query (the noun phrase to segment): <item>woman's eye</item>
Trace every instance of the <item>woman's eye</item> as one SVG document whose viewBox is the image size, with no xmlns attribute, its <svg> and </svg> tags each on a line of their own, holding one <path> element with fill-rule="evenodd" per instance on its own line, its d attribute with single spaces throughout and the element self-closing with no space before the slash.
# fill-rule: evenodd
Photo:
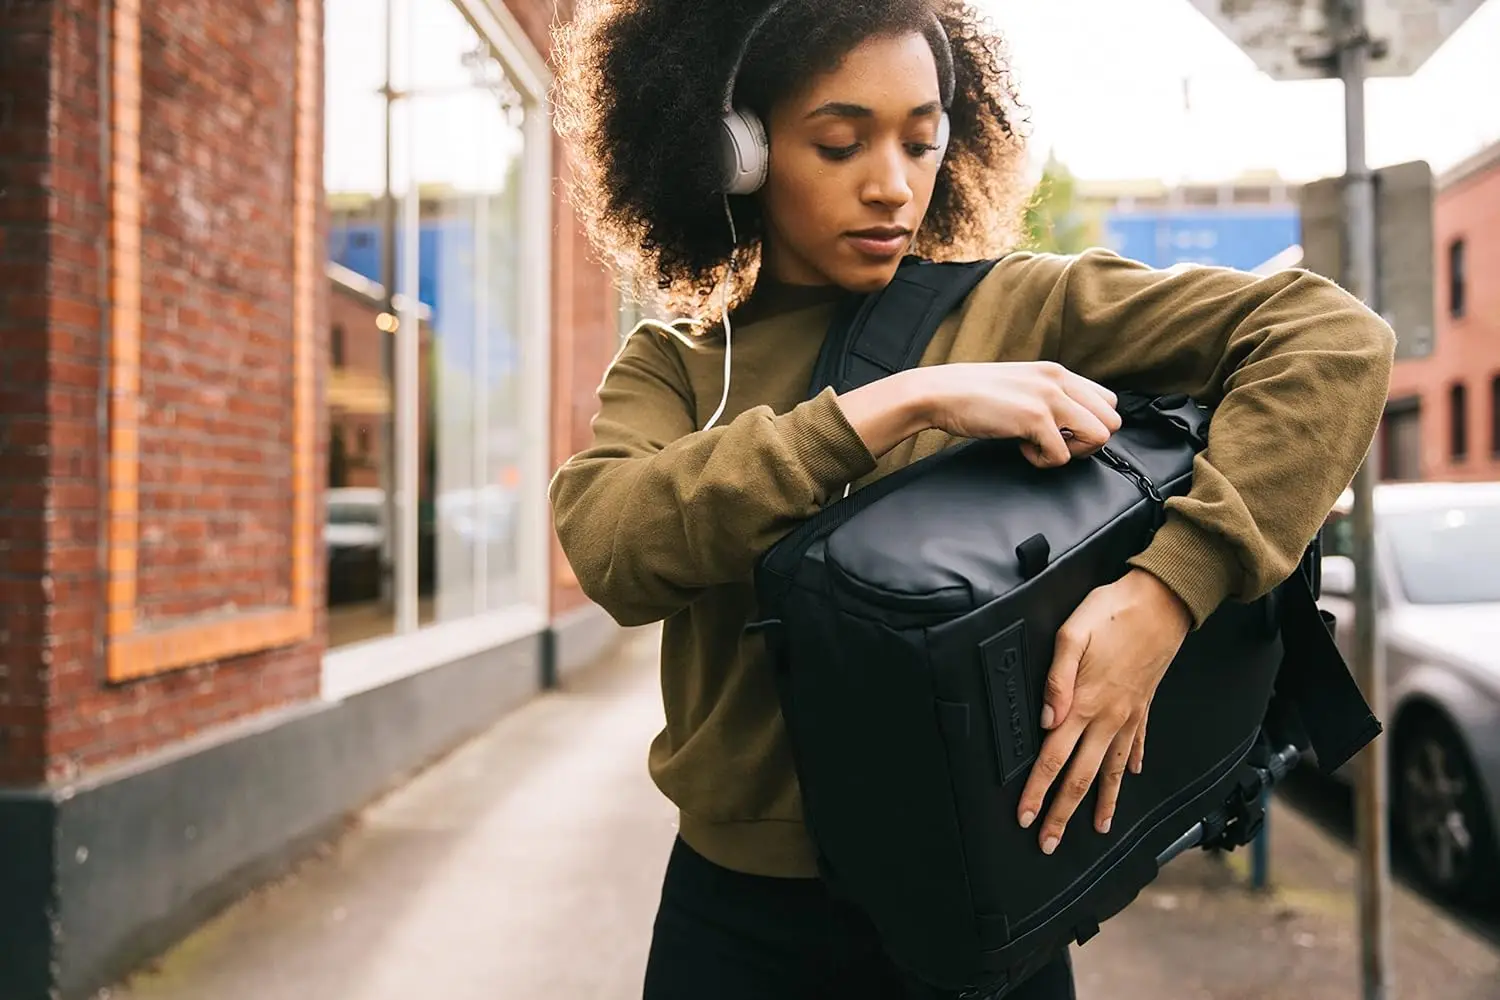
<svg viewBox="0 0 1500 1000">
<path fill-rule="evenodd" d="M 938 145 L 923 143 L 908 144 L 908 151 L 915 157 L 921 157 L 931 152 L 938 151 Z"/>
<path fill-rule="evenodd" d="M 841 160 L 846 159 L 853 155 L 858 149 L 858 143 L 842 147 L 832 147 L 820 145 L 818 147 L 821 153 L 826 159 L 835 160 Z"/>
</svg>

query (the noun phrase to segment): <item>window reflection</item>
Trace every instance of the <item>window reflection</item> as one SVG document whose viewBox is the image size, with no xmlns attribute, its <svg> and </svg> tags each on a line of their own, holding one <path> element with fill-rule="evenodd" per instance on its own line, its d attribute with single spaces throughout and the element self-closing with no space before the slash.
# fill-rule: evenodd
<svg viewBox="0 0 1500 1000">
<path fill-rule="evenodd" d="M 328 449 L 324 536 L 326 559 L 329 646 L 335 647 L 392 633 L 394 626 L 394 594 L 392 588 L 393 514 L 388 499 L 392 483 L 395 408 L 391 374 L 390 304 L 383 284 L 378 251 L 385 179 L 385 101 L 380 92 L 385 80 L 385 26 L 382 19 L 364 16 L 359 3 L 333 0 L 326 5 L 325 52 L 326 93 L 325 176 L 330 222 L 329 263 L 329 366 L 324 399 Z"/>
<path fill-rule="evenodd" d="M 329 640 L 333 647 L 392 633 L 397 621 L 444 622 L 506 607 L 521 599 L 517 529 L 522 493 L 520 324 L 522 101 L 483 41 L 449 0 L 389 0 L 394 16 L 393 87 L 391 201 L 386 200 L 386 1 L 328 0 L 326 5 L 330 314 L 327 507 Z M 417 494 L 414 545 L 401 546 L 395 509 L 396 455 L 402 418 L 413 422 Z M 386 292 L 394 276 L 394 288 L 413 291 L 418 301 L 416 399 L 397 400 L 401 303 Z M 415 593 L 401 594 L 397 563 L 405 553 L 415 557 Z M 416 243 L 417 274 L 404 274 L 408 233 Z"/>
<path fill-rule="evenodd" d="M 414 163 L 419 190 L 422 251 L 418 296 L 433 312 L 433 337 L 424 343 L 420 409 L 424 424 L 420 543 L 432 569 L 421 581 L 421 622 L 452 621 L 517 601 L 516 510 L 520 486 L 517 324 L 518 280 L 517 227 L 522 115 L 520 101 L 469 24 L 447 0 L 418 0 L 413 45 L 419 56 L 412 107 L 415 121 Z"/>
</svg>

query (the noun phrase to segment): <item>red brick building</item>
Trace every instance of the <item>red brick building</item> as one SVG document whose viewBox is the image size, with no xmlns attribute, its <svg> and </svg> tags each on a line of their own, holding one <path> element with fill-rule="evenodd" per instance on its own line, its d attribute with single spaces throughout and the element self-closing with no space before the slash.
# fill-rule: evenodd
<svg viewBox="0 0 1500 1000">
<path fill-rule="evenodd" d="M 1398 362 L 1393 373 L 1390 402 L 1380 438 L 1382 475 L 1387 479 L 1500 480 L 1500 143 L 1481 151 L 1438 179 L 1434 222 L 1437 300 L 1434 350 L 1429 357 Z"/>
<path fill-rule="evenodd" d="M 87 997 L 289 859 L 403 774 L 447 750 L 603 647 L 614 627 L 571 583 L 548 527 L 544 488 L 553 466 L 586 439 L 594 389 L 618 342 L 618 303 L 559 193 L 564 169 L 547 115 L 549 25 L 569 7 L 549 0 L 402 0 L 389 6 L 364 0 L 35 1 L 0 5 L 0 921 L 0 996 Z"/>
</svg>

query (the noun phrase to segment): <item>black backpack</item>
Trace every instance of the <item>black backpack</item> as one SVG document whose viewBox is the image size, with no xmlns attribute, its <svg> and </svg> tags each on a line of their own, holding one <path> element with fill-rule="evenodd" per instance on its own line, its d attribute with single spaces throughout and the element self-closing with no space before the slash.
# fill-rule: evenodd
<svg viewBox="0 0 1500 1000">
<path fill-rule="evenodd" d="M 1016 820 L 1020 794 L 1041 743 L 1040 712 L 1056 631 L 1088 592 L 1121 576 L 1161 522 L 1164 498 L 1186 493 L 1212 414 L 1192 399 L 1119 393 L 1123 429 L 1094 458 L 1043 471 L 1026 462 L 1014 441 L 963 442 L 880 479 L 805 521 L 763 555 L 754 575 L 762 619 L 753 625 L 770 650 L 810 831 L 825 881 L 871 919 L 890 957 L 915 981 L 956 996 L 997 1000 L 1132 901 L 1166 861 L 1192 847 L 1234 848 L 1253 839 L 1260 825 L 1263 792 L 1307 755 L 1331 773 L 1382 731 L 1331 639 L 1331 618 L 1315 604 L 1319 550 L 1316 541 L 1289 580 L 1253 604 L 1227 600 L 1183 645 L 1152 701 L 1144 773 L 1125 777 L 1110 833 L 1100 836 L 1091 825 L 1098 784 L 1081 803 L 1057 852 L 1047 857 Z M 834 318 L 809 393 L 831 385 L 844 392 L 917 363 L 938 326 L 994 263 L 939 264 L 911 258 L 882 292 L 850 299 Z"/>
</svg>

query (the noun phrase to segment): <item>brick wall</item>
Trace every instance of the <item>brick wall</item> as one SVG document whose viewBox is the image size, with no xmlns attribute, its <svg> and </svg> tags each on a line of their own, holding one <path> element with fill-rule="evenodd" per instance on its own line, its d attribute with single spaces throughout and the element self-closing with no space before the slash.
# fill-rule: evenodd
<svg viewBox="0 0 1500 1000">
<path fill-rule="evenodd" d="M 292 165 L 296 21 L 290 0 L 170 0 L 142 4 L 143 95 L 141 149 L 144 251 L 140 439 L 139 627 L 212 612 L 285 605 L 290 601 L 292 455 L 288 359 L 291 355 Z"/>
<path fill-rule="evenodd" d="M 109 608 L 123 575 L 112 571 L 110 511 L 128 510 L 109 488 L 111 435 L 109 359 L 120 343 L 119 300 L 106 296 L 120 252 L 111 244 L 110 161 L 122 147 L 100 90 L 103 11 L 85 0 L 0 4 L 0 300 L 0 635 L 0 785 L 59 779 L 172 744 L 228 721 L 317 696 L 321 642 L 315 638 L 264 651 L 239 652 L 125 680 L 110 678 Z M 294 436 L 287 414 L 299 387 L 294 378 L 294 216 L 298 0 L 120 0 L 114 11 L 139 9 L 140 69 L 129 81 L 139 91 L 139 180 L 122 187 L 138 206 L 139 366 L 134 399 L 137 490 L 131 622 L 136 631 L 215 622 L 245 609 L 283 605 L 292 597 Z M 595 387 L 615 348 L 615 296 L 560 195 L 556 203 L 557 454 L 565 456 L 586 440 Z M 506 0 L 540 51 L 547 52 L 556 5 L 546 0 Z M 329 294 L 320 269 L 311 308 L 316 335 L 313 392 L 325 385 Z M 560 611 L 583 602 L 562 564 L 553 600 Z M 322 419 L 307 461 L 321 484 L 327 459 Z M 311 240 L 321 256 L 326 220 L 320 206 Z M 322 560 L 314 560 L 308 588 L 322 593 Z"/>
<path fill-rule="evenodd" d="M 140 5 L 140 278 L 137 628 L 198 622 L 239 607 L 287 603 L 289 584 L 292 365 L 294 44 L 298 29 L 296 0 L 158 0 Z M 107 679 L 105 633 L 109 561 L 101 546 L 108 506 L 100 412 L 112 342 L 104 336 L 111 226 L 107 163 L 100 148 L 111 110 L 100 105 L 100 6 L 83 0 L 0 6 L 0 67 L 38 67 L 28 86 L 6 79 L 0 106 L 22 129 L 0 128 L 0 164 L 26 209 L 8 208 L 0 277 L 0 340 L 10 352 L 0 369 L 8 428 L 1 468 L 7 527 L 19 544 L 0 548 L 0 579 L 23 598 L 7 626 L 4 713 L 46 697 L 49 706 L 45 732 L 27 715 L 0 755 L 0 781 L 55 779 L 181 740 L 197 731 L 317 693 L 320 651 L 312 642 L 116 683 Z M 37 596 L 51 600 L 44 650 L 32 651 L 42 612 Z M 51 34 L 11 30 L 19 17 L 51 24 Z M 322 331 L 326 294 L 318 282 L 315 329 Z M 45 527 L 46 559 L 40 567 L 35 545 Z M 44 130 L 50 80 L 54 129 Z"/>
<path fill-rule="evenodd" d="M 561 143 L 554 148 L 560 178 L 555 198 L 554 261 L 554 312 L 552 468 L 559 466 L 570 456 L 588 445 L 591 437 L 591 421 L 597 410 L 597 388 L 618 347 L 618 298 L 608 271 L 594 259 L 588 240 L 567 201 L 567 167 Z M 552 547 L 552 613 L 563 614 L 587 603 L 554 536 Z"/>
<path fill-rule="evenodd" d="M 51 13 L 45 4 L 0 4 L 0 785 L 33 782 L 43 769 L 43 690 L 41 677 L 46 629 L 45 588 L 46 531 L 44 483 L 52 463 L 49 442 L 46 317 L 48 199 L 44 188 L 48 147 L 46 88 L 50 73 Z"/>
<path fill-rule="evenodd" d="M 1398 401 L 1420 399 L 1421 475 L 1426 480 L 1500 480 L 1500 441 L 1494 440 L 1493 380 L 1500 377 L 1500 145 L 1478 156 L 1463 176 L 1450 179 L 1437 194 L 1434 217 L 1436 314 L 1434 351 L 1427 359 L 1398 362 L 1392 376 L 1391 399 Z M 1449 246 L 1460 237 L 1465 242 L 1465 307 L 1460 318 L 1449 314 Z M 1453 385 L 1465 386 L 1467 446 L 1463 459 L 1452 456 L 1450 393 Z"/>
</svg>

